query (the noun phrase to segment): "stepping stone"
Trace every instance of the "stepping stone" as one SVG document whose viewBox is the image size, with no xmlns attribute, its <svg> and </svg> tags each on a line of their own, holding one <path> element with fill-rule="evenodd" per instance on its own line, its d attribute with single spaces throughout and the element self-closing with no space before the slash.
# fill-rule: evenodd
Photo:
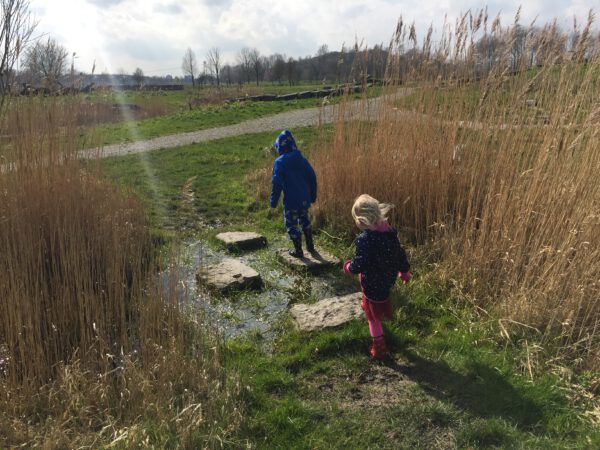
<svg viewBox="0 0 600 450">
<path fill-rule="evenodd" d="M 353 294 L 325 299 L 321 300 L 314 304 L 296 304 L 291 307 L 290 312 L 297 326 L 300 331 L 311 331 L 318 330 L 329 327 L 334 327 L 364 317 L 364 313 L 361 307 L 362 294 L 359 292 Z"/>
<path fill-rule="evenodd" d="M 287 249 L 282 249 L 277 252 L 278 257 L 285 265 L 294 268 L 313 270 L 317 270 L 330 267 L 335 265 L 340 264 L 340 260 L 328 253 L 320 249 L 317 248 L 313 255 L 304 249 L 304 258 L 297 258 L 290 255 L 289 254 Z"/>
<path fill-rule="evenodd" d="M 222 242 L 230 250 L 240 249 L 243 250 L 252 250 L 261 248 L 267 246 L 267 241 L 265 237 L 259 234 L 252 232 L 224 232 L 216 235 L 216 239 Z"/>
<path fill-rule="evenodd" d="M 214 264 L 202 267 L 197 271 L 196 275 L 199 282 L 204 283 L 208 286 L 223 292 L 231 290 L 237 290 L 249 288 L 254 289 L 260 289 L 262 286 L 262 280 L 259 274 L 252 268 L 235 259 L 227 258 L 218 264 Z"/>
</svg>

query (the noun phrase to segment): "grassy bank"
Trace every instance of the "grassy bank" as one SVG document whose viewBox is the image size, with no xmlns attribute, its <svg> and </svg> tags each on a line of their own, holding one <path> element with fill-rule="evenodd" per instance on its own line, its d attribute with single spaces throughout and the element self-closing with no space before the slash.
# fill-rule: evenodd
<svg viewBox="0 0 600 450">
<path fill-rule="evenodd" d="M 225 354 L 226 367 L 242 375 L 245 422 L 237 437 L 256 448 L 591 448 L 600 442 L 592 417 L 597 377 L 593 372 L 574 373 L 557 363 L 548 363 L 541 340 L 535 332 L 505 339 L 499 316 L 484 314 L 459 295 L 452 282 L 439 269 L 439 258 L 430 247 L 409 248 L 414 267 L 415 283 L 394 292 L 395 319 L 385 326 L 394 360 L 387 364 L 372 363 L 366 355 L 369 338 L 366 324 L 358 321 L 338 329 L 307 334 L 294 332 L 287 317 L 275 326 L 279 333 L 271 345 L 259 334 L 229 342 Z M 162 215 L 152 206 L 153 224 L 186 231 L 210 242 L 217 231 L 243 229 L 261 232 L 273 243 L 284 233 L 279 212 L 270 219 L 266 199 L 272 157 L 265 150 L 277 133 L 261 133 L 147 154 L 108 159 L 101 163 L 110 177 L 133 188 L 150 206 L 157 203 L 149 200 L 158 193 L 162 198 Z M 352 228 L 341 234 L 327 226 L 316 237 L 318 243 L 342 258 L 352 255 L 351 243 L 346 237 L 356 233 Z M 302 150 L 313 158 L 324 134 L 313 129 L 294 130 Z M 295 285 L 305 290 L 302 301 L 314 299 L 311 276 L 303 274 Z M 181 192 L 193 200 L 186 214 L 181 209 Z M 153 189 L 145 173 L 146 165 L 152 166 Z M 230 301 L 253 301 L 242 295 Z M 272 257 L 272 269 L 283 270 Z"/>
</svg>

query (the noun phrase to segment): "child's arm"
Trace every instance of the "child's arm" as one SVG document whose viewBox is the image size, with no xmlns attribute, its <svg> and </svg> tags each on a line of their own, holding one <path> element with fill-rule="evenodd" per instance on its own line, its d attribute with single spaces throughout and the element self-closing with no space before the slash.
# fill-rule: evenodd
<svg viewBox="0 0 600 450">
<path fill-rule="evenodd" d="M 405 250 L 399 245 L 398 260 L 398 276 L 402 281 L 405 285 L 412 277 L 410 270 L 410 265 L 407 258 Z"/>
<path fill-rule="evenodd" d="M 356 241 L 356 252 L 355 256 L 349 263 L 346 268 L 350 273 L 357 274 L 362 273 L 366 268 L 368 264 L 368 250 L 367 245 L 363 236 L 359 236 Z"/>
<path fill-rule="evenodd" d="M 276 160 L 273 167 L 272 180 L 272 190 L 270 198 L 270 208 L 276 208 L 283 188 L 283 176 L 280 161 Z"/>
<path fill-rule="evenodd" d="M 404 249 L 400 246 L 399 250 L 398 259 L 398 267 L 399 265 L 398 271 L 402 273 L 409 272 L 410 270 L 410 265 Z"/>
<path fill-rule="evenodd" d="M 315 203 L 317 196 L 317 179 L 314 170 L 306 158 L 305 161 L 305 168 L 308 181 L 311 195 L 311 203 Z"/>
</svg>

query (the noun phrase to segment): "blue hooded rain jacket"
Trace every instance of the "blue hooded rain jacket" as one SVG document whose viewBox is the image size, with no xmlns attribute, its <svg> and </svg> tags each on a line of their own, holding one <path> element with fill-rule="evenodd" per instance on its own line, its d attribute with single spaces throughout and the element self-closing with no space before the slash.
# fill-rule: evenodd
<svg viewBox="0 0 600 450">
<path fill-rule="evenodd" d="M 291 132 L 285 129 L 277 138 L 274 145 L 280 155 L 274 162 L 272 177 L 272 190 L 270 198 L 270 207 L 276 208 L 282 190 L 284 195 L 283 204 L 285 210 L 306 210 L 316 201 L 317 193 L 317 182 L 316 175 L 311 165 L 303 156 L 298 149 Z"/>
</svg>

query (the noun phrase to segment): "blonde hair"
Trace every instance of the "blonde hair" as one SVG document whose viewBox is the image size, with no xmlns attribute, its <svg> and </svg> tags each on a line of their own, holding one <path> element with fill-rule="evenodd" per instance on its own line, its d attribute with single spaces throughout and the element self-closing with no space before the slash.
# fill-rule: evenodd
<svg viewBox="0 0 600 450">
<path fill-rule="evenodd" d="M 372 197 L 366 194 L 362 194 L 356 199 L 352 208 L 352 216 L 357 226 L 367 228 L 373 227 L 387 220 L 386 216 L 393 207 L 391 204 L 379 203 L 379 201 Z"/>
</svg>

